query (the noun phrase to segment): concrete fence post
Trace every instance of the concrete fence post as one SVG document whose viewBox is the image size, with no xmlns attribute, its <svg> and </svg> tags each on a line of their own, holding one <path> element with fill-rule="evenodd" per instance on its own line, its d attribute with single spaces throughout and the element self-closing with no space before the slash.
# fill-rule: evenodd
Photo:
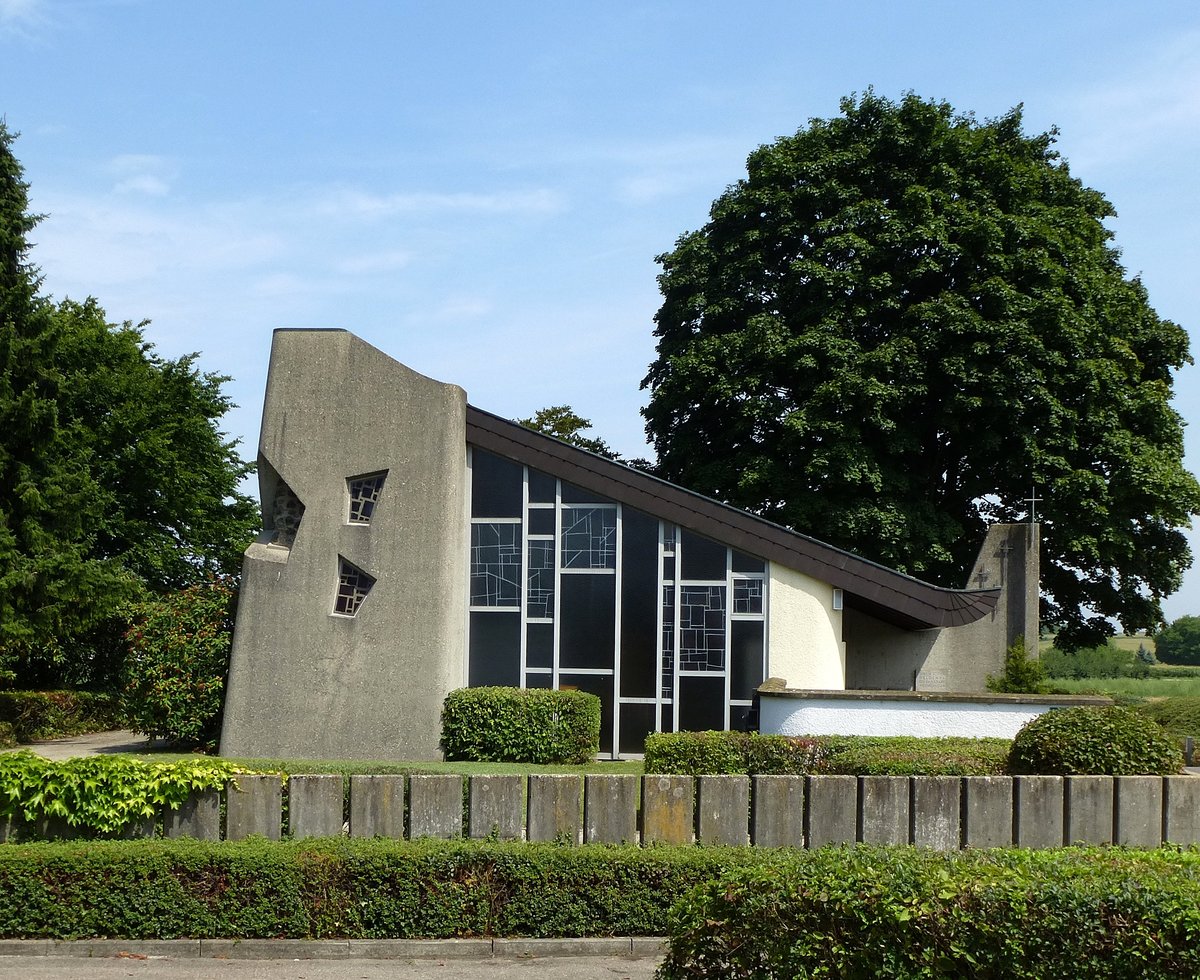
<svg viewBox="0 0 1200 980">
<path fill-rule="evenodd" d="M 409 777 L 410 792 L 409 807 L 409 835 L 412 840 L 421 837 L 452 838 L 461 837 L 463 826 L 463 781 L 461 776 L 456 774 L 415 774 Z"/>
<path fill-rule="evenodd" d="M 404 812 L 405 776 L 398 774 L 375 775 L 352 775 L 350 781 L 350 835 L 356 837 L 380 837 L 404 839 Z"/>
<path fill-rule="evenodd" d="M 1119 776 L 1114 778 L 1114 824 L 1113 831 L 1114 843 L 1125 846 L 1155 848 L 1161 846 L 1163 826 L 1163 779 L 1158 776 Z"/>
<path fill-rule="evenodd" d="M 804 847 L 804 823 L 805 781 L 803 776 L 767 775 L 755 775 L 752 781 L 753 794 L 752 805 L 753 844 L 760 847 Z"/>
<path fill-rule="evenodd" d="M 1065 776 L 1065 843 L 1070 844 L 1112 844 L 1114 823 L 1114 790 L 1113 777 L 1100 775 Z"/>
<path fill-rule="evenodd" d="M 817 848 L 827 844 L 856 843 L 858 807 L 857 803 L 858 781 L 856 777 L 847 775 L 830 775 L 826 776 L 808 776 L 806 785 L 807 809 L 805 836 L 808 848 Z"/>
<path fill-rule="evenodd" d="M 528 819 L 527 840 L 532 841 L 566 840 L 573 844 L 579 843 L 581 839 L 582 778 L 577 775 L 561 775 L 535 774 L 528 777 Z"/>
<path fill-rule="evenodd" d="M 962 799 L 963 841 L 965 847 L 984 848 L 1010 846 L 1012 842 L 1013 824 L 1013 778 L 1004 776 L 969 776 L 962 779 Z"/>
<path fill-rule="evenodd" d="M 1064 790 L 1063 777 L 1046 775 L 1028 775 L 1014 777 L 1014 841 L 1017 846 L 1027 848 L 1048 848 L 1061 847 L 1064 842 Z"/>
<path fill-rule="evenodd" d="M 194 839 L 214 841 L 220 839 L 220 790 L 211 789 L 192 793 L 178 809 L 164 809 L 164 835 L 169 838 L 189 837 Z"/>
<path fill-rule="evenodd" d="M 344 823 L 343 778 L 337 774 L 300 774 L 289 777 L 289 828 L 293 839 L 336 836 L 341 835 Z"/>
<path fill-rule="evenodd" d="M 525 823 L 523 778 L 519 775 L 478 775 L 469 778 L 469 833 L 472 838 L 485 838 L 494 833 L 502 840 L 519 840 L 524 837 Z"/>
<path fill-rule="evenodd" d="M 956 776 L 917 776 L 911 778 L 910 801 L 911 840 L 915 846 L 941 851 L 958 851 L 961 845 L 961 778 Z"/>
<path fill-rule="evenodd" d="M 654 843 L 691 844 L 693 840 L 695 780 L 691 776 L 671 775 L 648 775 L 643 777 L 642 790 L 642 843 Z"/>
<path fill-rule="evenodd" d="M 707 775 L 698 777 L 699 837 L 700 843 L 745 846 L 749 844 L 749 777 L 737 775 Z"/>
<path fill-rule="evenodd" d="M 240 774 L 229 781 L 226 791 L 226 839 L 239 840 L 254 835 L 262 836 L 270 840 L 279 840 L 281 836 L 282 782 L 279 774 L 253 775 Z"/>
<path fill-rule="evenodd" d="M 1164 776 L 1163 825 L 1162 835 L 1164 842 L 1186 846 L 1200 843 L 1200 778 L 1192 775 Z"/>
<path fill-rule="evenodd" d="M 887 845 L 904 845 L 909 843 L 910 827 L 910 789 L 908 777 L 894 776 L 862 776 L 859 780 L 858 838 L 864 843 Z"/>
<path fill-rule="evenodd" d="M 639 783 L 638 777 L 630 775 L 586 775 L 585 779 L 584 810 L 585 842 L 590 843 L 638 843 L 637 829 L 638 819 L 637 807 Z"/>
</svg>

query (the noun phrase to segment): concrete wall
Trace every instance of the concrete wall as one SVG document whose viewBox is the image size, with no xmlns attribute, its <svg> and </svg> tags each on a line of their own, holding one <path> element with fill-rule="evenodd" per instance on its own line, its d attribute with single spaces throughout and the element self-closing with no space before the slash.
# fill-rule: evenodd
<svg viewBox="0 0 1200 980">
<path fill-rule="evenodd" d="M 772 562 L 770 568 L 768 628 L 768 676 L 783 678 L 789 687 L 823 689 L 843 689 L 846 685 L 845 647 L 841 639 L 843 612 L 833 609 L 833 587 L 807 575 Z"/>
<path fill-rule="evenodd" d="M 1020 636 L 1025 636 L 1028 647 L 1035 656 L 1038 626 L 1040 526 L 1017 524 L 991 526 L 965 588 L 1001 588 L 1001 594 L 995 611 L 977 622 L 950 628 L 910 632 L 883 622 L 857 610 L 848 609 L 843 616 L 846 647 L 846 687 L 853 689 L 874 689 L 969 692 L 986 690 L 986 676 L 1002 672 L 1005 650 Z"/>
<path fill-rule="evenodd" d="M 460 388 L 422 377 L 345 331 L 282 331 L 274 335 L 259 454 L 265 533 L 246 551 L 221 744 L 222 754 L 321 758 L 438 759 L 440 711 L 444 695 L 461 684 L 464 668 L 465 584 L 467 573 L 465 394 Z M 334 614 L 341 557 L 377 579 L 354 617 Z M 387 470 L 387 475 L 370 524 L 350 524 L 347 478 Z M 304 505 L 293 542 L 280 537 L 279 482 Z"/>
<path fill-rule="evenodd" d="M 797 735 L 853 735 L 941 737 L 953 736 L 1013 738 L 1025 723 L 1057 707 L 1085 704 L 1112 704 L 1108 698 L 1058 698 L 1010 695 L 949 696 L 914 693 L 908 697 L 892 696 L 895 692 L 862 692 L 860 697 L 823 695 L 819 692 L 794 692 L 760 689 L 760 732 L 768 734 Z"/>
</svg>

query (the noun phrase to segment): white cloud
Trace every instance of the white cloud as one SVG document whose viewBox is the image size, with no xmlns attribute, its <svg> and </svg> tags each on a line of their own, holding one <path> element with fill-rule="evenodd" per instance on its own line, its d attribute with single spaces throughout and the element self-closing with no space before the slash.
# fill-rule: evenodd
<svg viewBox="0 0 1200 980">
<path fill-rule="evenodd" d="M 43 0 L 0 0 L 0 27 L 17 26 L 33 26 L 41 22 L 45 18 Z"/>
<path fill-rule="evenodd" d="M 408 193 L 376 194 L 354 189 L 340 189 L 330 194 L 319 206 L 323 213 L 341 215 L 349 214 L 370 218 L 388 217 L 402 214 L 452 212 L 483 214 L 510 214 L 514 213 L 551 214 L 562 211 L 567 204 L 563 195 L 553 190 L 547 189 L 485 193 Z"/>
<path fill-rule="evenodd" d="M 343 257 L 335 263 L 334 270 L 341 275 L 354 276 L 368 276 L 398 271 L 408 265 L 412 258 L 411 253 L 404 251 L 394 250 L 377 253 L 369 253 Z"/>
<path fill-rule="evenodd" d="M 165 196 L 169 191 L 178 171 L 177 165 L 167 158 L 155 155 L 135 154 L 127 154 L 113 158 L 105 169 L 115 178 L 114 191 L 121 194 L 131 193 L 157 197 Z"/>
</svg>

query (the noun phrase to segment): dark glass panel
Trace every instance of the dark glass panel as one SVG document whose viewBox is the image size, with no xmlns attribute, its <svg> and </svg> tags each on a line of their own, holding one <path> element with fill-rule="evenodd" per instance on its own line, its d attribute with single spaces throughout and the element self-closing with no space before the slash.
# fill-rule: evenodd
<svg viewBox="0 0 1200 980">
<path fill-rule="evenodd" d="M 531 502 L 550 503 L 555 502 L 556 492 L 556 479 L 548 474 L 530 468 L 528 472 L 529 478 L 529 498 Z"/>
<path fill-rule="evenodd" d="M 679 659 L 680 670 L 700 670 L 723 671 L 726 664 L 726 644 L 725 621 L 726 587 L 721 585 L 685 585 L 680 587 L 679 624 L 680 628 Z"/>
<path fill-rule="evenodd" d="M 646 736 L 654 730 L 656 706 L 652 704 L 620 704 L 619 753 L 623 754 L 643 753 Z"/>
<path fill-rule="evenodd" d="M 528 516 L 528 530 L 530 534 L 546 534 L 553 535 L 555 531 L 555 513 L 554 509 L 530 508 Z"/>
<path fill-rule="evenodd" d="M 526 688 L 535 689 L 547 689 L 551 687 L 552 683 L 552 675 L 543 673 L 539 674 L 531 673 L 526 673 Z"/>
<path fill-rule="evenodd" d="M 664 556 L 663 563 L 663 578 L 665 582 L 672 582 L 675 578 L 675 558 L 672 556 Z"/>
<path fill-rule="evenodd" d="M 564 481 L 562 485 L 562 502 L 567 503 L 613 503 L 611 499 L 580 488 Z"/>
<path fill-rule="evenodd" d="M 681 577 L 685 580 L 724 580 L 726 576 L 726 564 L 727 548 L 723 545 L 683 529 L 681 533 L 682 564 Z"/>
<path fill-rule="evenodd" d="M 613 677 L 608 675 L 587 675 L 560 673 L 559 689 L 573 689 L 583 691 L 597 695 L 601 702 L 601 718 L 599 752 L 603 754 L 610 754 L 613 749 L 612 742 L 614 706 L 613 695 Z"/>
<path fill-rule="evenodd" d="M 520 664 L 520 616 L 513 613 L 483 612 L 471 612 L 470 618 L 468 686 L 519 686 L 521 677 Z"/>
<path fill-rule="evenodd" d="M 660 730 L 664 732 L 670 732 L 674 731 L 673 711 L 673 706 L 665 704 L 662 707 L 661 729 Z"/>
<path fill-rule="evenodd" d="M 733 581 L 733 597 L 732 612 L 736 614 L 750 614 L 761 615 L 764 611 L 764 579 L 735 579 Z"/>
<path fill-rule="evenodd" d="M 560 656 L 560 667 L 612 668 L 614 663 L 615 617 L 615 575 L 574 574 L 561 576 L 558 619 L 560 624 L 559 642 Z"/>
<path fill-rule="evenodd" d="M 554 614 L 555 574 L 554 568 L 555 550 L 553 540 L 529 540 L 526 600 L 527 616 L 531 618 L 552 618 Z"/>
<path fill-rule="evenodd" d="M 765 623 L 761 621 L 734 621 L 731 625 L 731 666 L 732 670 L 730 696 L 732 700 L 749 700 L 753 698 L 755 689 L 763 682 L 763 635 Z"/>
<path fill-rule="evenodd" d="M 691 731 L 722 730 L 725 726 L 725 694 L 723 678 L 689 677 L 679 677 L 679 708 L 680 730 Z"/>
<path fill-rule="evenodd" d="M 553 667 L 553 640 L 554 626 L 550 623 L 528 623 L 527 630 L 526 667 Z"/>
<path fill-rule="evenodd" d="M 765 563 L 762 559 L 755 558 L 733 549 L 732 556 L 732 570 L 736 572 L 766 572 Z"/>
<path fill-rule="evenodd" d="M 730 705 L 730 730 L 739 731 L 750 731 L 749 716 L 751 712 L 751 706 L 734 705 Z"/>
<path fill-rule="evenodd" d="M 657 645 L 658 588 L 657 584 L 658 520 L 637 511 L 625 507 L 622 512 L 621 663 L 620 694 L 625 697 L 654 697 L 658 680 Z"/>
<path fill-rule="evenodd" d="M 521 560 L 520 550 L 521 532 L 520 525 L 511 523 L 472 523 L 471 528 L 471 555 L 470 604 L 486 606 L 518 606 L 520 601 L 520 582 Z"/>
<path fill-rule="evenodd" d="M 562 567 L 573 569 L 616 569 L 617 513 L 614 507 L 563 507 L 561 529 Z"/>
<path fill-rule="evenodd" d="M 523 467 L 514 461 L 499 457 L 475 448 L 472 454 L 472 517 L 505 517 L 520 518 L 522 514 Z"/>
</svg>

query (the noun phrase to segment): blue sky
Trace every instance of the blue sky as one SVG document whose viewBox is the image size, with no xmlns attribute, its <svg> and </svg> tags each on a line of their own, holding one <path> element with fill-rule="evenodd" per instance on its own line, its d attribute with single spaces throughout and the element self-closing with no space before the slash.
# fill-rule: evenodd
<svg viewBox="0 0 1200 980">
<path fill-rule="evenodd" d="M 96 295 L 113 320 L 152 320 L 147 335 L 166 356 L 201 350 L 203 367 L 234 376 L 228 390 L 241 407 L 225 421 L 253 455 L 271 333 L 274 327 L 346 327 L 423 373 L 462 385 L 478 406 L 515 418 L 564 401 L 595 422 L 595 430 L 626 455 L 644 454 L 639 384 L 653 356 L 652 319 L 658 305 L 655 256 L 704 222 L 712 199 L 741 176 L 750 150 L 837 110 L 839 97 L 871 87 L 893 98 L 910 89 L 988 118 L 1024 102 L 1027 131 L 1061 128 L 1059 147 L 1077 177 L 1106 194 L 1120 214 L 1111 224 L 1129 270 L 1142 276 L 1157 310 L 1193 332 L 1200 331 L 1200 5 L 1194 3 L 746 2 L 516 3 L 110 0 L 0 0 L 0 112 L 15 131 L 35 210 L 48 215 L 33 236 L 47 291 L 58 297 Z M 1176 407 L 1188 421 L 1188 465 L 1200 467 L 1200 373 L 1190 367 L 1178 376 Z M 1166 605 L 1168 617 L 1200 612 L 1200 569 Z"/>
</svg>

